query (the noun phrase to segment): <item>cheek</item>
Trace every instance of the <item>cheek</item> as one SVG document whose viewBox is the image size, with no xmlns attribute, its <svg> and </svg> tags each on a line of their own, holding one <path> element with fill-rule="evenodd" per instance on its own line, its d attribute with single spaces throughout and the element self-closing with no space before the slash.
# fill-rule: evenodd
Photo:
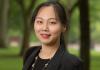
<svg viewBox="0 0 100 70">
<path fill-rule="evenodd" d="M 61 26 L 54 26 L 56 27 L 52 27 L 50 31 L 53 36 L 60 36 L 62 31 Z"/>
<path fill-rule="evenodd" d="M 37 35 L 40 30 L 40 26 L 37 26 L 35 23 L 34 26 L 34 30 Z"/>
<path fill-rule="evenodd" d="M 39 26 L 35 24 L 34 23 L 34 28 L 35 32 L 36 32 L 40 30 L 40 26 Z"/>
</svg>

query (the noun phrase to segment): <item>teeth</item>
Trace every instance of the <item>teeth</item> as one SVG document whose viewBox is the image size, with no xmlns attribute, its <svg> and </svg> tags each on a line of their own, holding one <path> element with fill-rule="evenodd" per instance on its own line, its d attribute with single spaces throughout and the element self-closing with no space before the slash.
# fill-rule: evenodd
<svg viewBox="0 0 100 70">
<path fill-rule="evenodd" d="M 50 36 L 48 35 L 42 35 L 45 36 Z"/>
<path fill-rule="evenodd" d="M 40 34 L 46 36 L 51 36 L 48 34 Z"/>
</svg>

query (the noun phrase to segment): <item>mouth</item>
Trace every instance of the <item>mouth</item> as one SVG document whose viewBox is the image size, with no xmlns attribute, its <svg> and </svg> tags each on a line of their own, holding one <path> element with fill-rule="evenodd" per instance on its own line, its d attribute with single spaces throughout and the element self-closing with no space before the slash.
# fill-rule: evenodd
<svg viewBox="0 0 100 70">
<path fill-rule="evenodd" d="M 49 34 L 40 34 L 43 39 L 47 39 L 52 35 Z"/>
</svg>

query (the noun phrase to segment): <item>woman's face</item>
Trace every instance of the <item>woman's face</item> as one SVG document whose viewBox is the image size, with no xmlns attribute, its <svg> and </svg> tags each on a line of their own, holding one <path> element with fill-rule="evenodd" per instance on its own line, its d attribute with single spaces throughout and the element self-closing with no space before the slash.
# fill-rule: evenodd
<svg viewBox="0 0 100 70">
<path fill-rule="evenodd" d="M 57 18 L 55 14 L 54 8 L 51 6 L 47 6 L 49 7 L 42 7 L 39 11 L 35 19 L 34 27 L 35 33 L 38 38 L 41 42 L 41 43 L 46 44 L 52 44 L 60 41 L 60 36 L 62 31 L 63 33 L 65 30 L 64 26 L 62 26 L 62 25 L 58 19 Z"/>
</svg>

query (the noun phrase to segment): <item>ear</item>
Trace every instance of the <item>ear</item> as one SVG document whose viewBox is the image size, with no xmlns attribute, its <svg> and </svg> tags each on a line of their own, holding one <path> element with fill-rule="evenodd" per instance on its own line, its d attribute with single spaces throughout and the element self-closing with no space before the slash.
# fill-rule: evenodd
<svg viewBox="0 0 100 70">
<path fill-rule="evenodd" d="M 63 26 L 62 31 L 63 32 L 67 31 L 66 30 L 66 26 Z"/>
</svg>

